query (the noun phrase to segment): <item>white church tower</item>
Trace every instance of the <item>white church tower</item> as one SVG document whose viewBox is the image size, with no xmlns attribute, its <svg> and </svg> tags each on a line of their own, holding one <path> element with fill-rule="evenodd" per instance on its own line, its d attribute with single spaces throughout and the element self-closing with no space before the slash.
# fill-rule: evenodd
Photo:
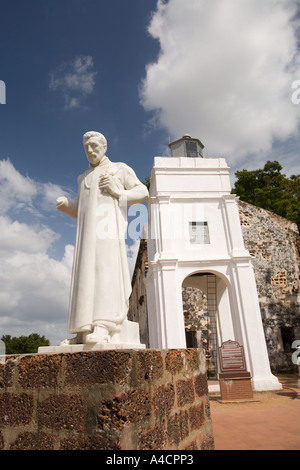
<svg viewBox="0 0 300 470">
<path fill-rule="evenodd" d="M 215 354 L 222 343 L 229 340 L 236 341 L 244 347 L 247 368 L 251 373 L 254 390 L 272 390 L 282 388 L 277 378 L 271 373 L 263 329 L 254 273 L 249 252 L 245 250 L 240 222 L 236 196 L 232 194 L 228 167 L 224 158 L 204 158 L 203 153 L 204 147 L 200 140 L 186 136 L 170 144 L 171 157 L 155 157 L 151 178 L 149 205 L 150 217 L 148 231 L 148 255 L 149 269 L 146 281 L 150 348 L 187 348 L 182 301 L 182 286 L 198 287 L 206 293 L 209 313 L 215 328 Z"/>
</svg>

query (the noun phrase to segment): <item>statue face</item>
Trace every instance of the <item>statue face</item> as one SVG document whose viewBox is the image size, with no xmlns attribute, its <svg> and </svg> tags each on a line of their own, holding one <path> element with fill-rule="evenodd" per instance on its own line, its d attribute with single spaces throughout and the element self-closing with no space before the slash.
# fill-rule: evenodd
<svg viewBox="0 0 300 470">
<path fill-rule="evenodd" d="M 106 151 L 106 147 L 99 139 L 95 138 L 90 138 L 85 142 L 84 147 L 86 155 L 91 166 L 97 166 L 101 161 L 105 155 Z"/>
</svg>

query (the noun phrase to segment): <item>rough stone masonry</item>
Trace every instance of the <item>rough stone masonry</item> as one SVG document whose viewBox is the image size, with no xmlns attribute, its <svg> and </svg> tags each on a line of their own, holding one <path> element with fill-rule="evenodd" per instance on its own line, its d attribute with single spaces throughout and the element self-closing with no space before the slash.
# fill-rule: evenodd
<svg viewBox="0 0 300 470">
<path fill-rule="evenodd" d="M 205 354 L 202 349 L 184 350 L 149 350 L 117 350 L 63 354 L 8 356 L 5 364 L 0 364 L 0 450 L 203 450 L 214 449 L 205 366 Z"/>
</svg>

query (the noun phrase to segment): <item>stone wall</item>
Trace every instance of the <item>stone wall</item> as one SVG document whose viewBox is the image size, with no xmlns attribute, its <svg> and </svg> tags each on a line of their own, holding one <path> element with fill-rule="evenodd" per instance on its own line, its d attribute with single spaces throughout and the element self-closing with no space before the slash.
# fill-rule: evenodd
<svg viewBox="0 0 300 470">
<path fill-rule="evenodd" d="M 148 319 L 147 310 L 146 289 L 144 283 L 148 270 L 147 243 L 145 240 L 141 240 L 134 271 L 132 278 L 132 285 L 133 287 L 129 305 L 128 320 L 139 323 L 141 343 L 149 347 L 149 338 Z"/>
<path fill-rule="evenodd" d="M 291 346 L 293 341 L 300 338 L 300 287 L 299 283 L 300 267 L 300 257 L 299 253 L 300 243 L 299 233 L 296 225 L 270 212 L 240 201 L 239 203 L 240 217 L 245 246 L 253 257 L 253 263 L 262 317 L 267 344 L 271 367 L 276 371 L 283 371 L 296 369 L 291 360 L 292 351 Z"/>
<path fill-rule="evenodd" d="M 205 369 L 205 359 L 203 350 L 149 350 L 88 351 L 87 353 L 8 356 L 5 363 L 0 365 L 0 450 L 197 450 L 214 448 Z"/>
</svg>

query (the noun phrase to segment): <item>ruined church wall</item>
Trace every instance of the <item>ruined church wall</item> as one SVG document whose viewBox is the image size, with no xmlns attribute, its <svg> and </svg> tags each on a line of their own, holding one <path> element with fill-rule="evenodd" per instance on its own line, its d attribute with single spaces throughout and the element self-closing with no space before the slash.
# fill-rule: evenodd
<svg viewBox="0 0 300 470">
<path fill-rule="evenodd" d="M 292 351 L 291 347 L 293 339 L 300 339 L 300 297 L 299 278 L 300 258 L 299 254 L 300 242 L 299 233 L 295 224 L 270 212 L 240 201 L 239 206 L 240 218 L 245 245 L 253 257 L 252 263 L 254 268 L 261 312 L 271 367 L 276 371 L 293 370 L 294 366 L 291 360 Z"/>
<path fill-rule="evenodd" d="M 141 343 L 149 347 L 149 333 L 148 324 L 147 305 L 146 288 L 144 283 L 148 270 L 147 243 L 145 240 L 141 240 L 136 262 L 135 268 L 132 279 L 132 290 L 129 307 L 128 318 L 131 321 L 139 323 L 140 331 L 140 337 Z"/>
</svg>

